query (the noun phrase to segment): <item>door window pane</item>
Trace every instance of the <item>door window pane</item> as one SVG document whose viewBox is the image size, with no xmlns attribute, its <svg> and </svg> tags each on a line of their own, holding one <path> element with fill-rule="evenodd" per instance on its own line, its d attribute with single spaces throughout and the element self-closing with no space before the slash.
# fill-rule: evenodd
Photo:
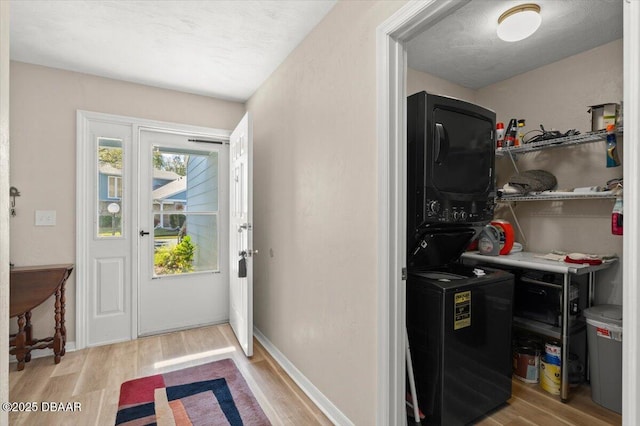
<svg viewBox="0 0 640 426">
<path fill-rule="evenodd" d="M 153 164 L 152 195 L 154 234 L 154 276 L 169 275 L 219 270 L 218 201 L 218 152 L 196 152 L 156 147 L 153 152 Z"/>
<path fill-rule="evenodd" d="M 97 196 L 97 238 L 106 238 L 121 237 L 123 230 L 123 164 L 123 141 L 118 139 L 99 137 L 97 140 L 97 155 L 98 169 L 97 188 L 96 192 Z"/>
</svg>

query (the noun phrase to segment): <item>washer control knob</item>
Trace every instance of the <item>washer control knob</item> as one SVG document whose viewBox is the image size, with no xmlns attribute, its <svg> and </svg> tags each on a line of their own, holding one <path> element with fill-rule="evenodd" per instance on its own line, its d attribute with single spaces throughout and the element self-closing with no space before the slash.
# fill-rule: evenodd
<svg viewBox="0 0 640 426">
<path fill-rule="evenodd" d="M 435 200 L 433 201 L 428 202 L 428 207 L 429 211 L 436 214 L 440 212 L 441 206 L 439 202 Z"/>
<path fill-rule="evenodd" d="M 458 211 L 454 211 L 453 214 L 453 220 L 456 221 L 460 218 L 460 213 Z"/>
<path fill-rule="evenodd" d="M 460 214 L 461 221 L 462 220 L 466 220 L 468 216 L 466 211 L 462 211 Z"/>
</svg>

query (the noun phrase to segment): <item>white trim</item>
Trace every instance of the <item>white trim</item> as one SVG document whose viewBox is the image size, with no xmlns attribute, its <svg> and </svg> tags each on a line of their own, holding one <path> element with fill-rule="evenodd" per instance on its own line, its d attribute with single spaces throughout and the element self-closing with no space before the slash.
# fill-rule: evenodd
<svg viewBox="0 0 640 426">
<path fill-rule="evenodd" d="M 406 95 L 406 54 L 404 43 L 428 27 L 464 5 L 469 1 L 430 1 L 425 2 L 409 2 L 378 27 L 376 41 L 377 91 L 378 181 L 378 260 L 378 400 L 376 418 L 377 425 L 401 425 L 406 423 L 406 412 L 404 399 L 405 379 L 405 287 L 400 275 L 405 262 L 406 191 L 405 115 L 404 110 Z"/>
<path fill-rule="evenodd" d="M 76 341 L 80 349 L 86 347 L 87 335 L 86 327 L 87 321 L 87 316 L 85 309 L 87 295 L 86 286 L 80 284 L 89 282 L 88 274 L 85 270 L 84 266 L 88 251 L 87 237 L 83 225 L 87 223 L 88 218 L 84 206 L 85 198 L 79 194 L 86 194 L 87 188 L 87 183 L 84 178 L 87 174 L 87 170 L 88 164 L 83 160 L 86 155 L 86 144 L 84 142 L 88 132 L 89 122 L 89 118 L 79 111 L 77 112 L 76 133 L 76 241 L 75 286 L 76 310 L 75 314 L 76 320 Z"/>
<path fill-rule="evenodd" d="M 276 346 L 258 329 L 254 326 L 253 330 L 254 336 L 289 376 L 326 416 L 336 425 L 349 426 L 355 424 L 343 413 L 317 388 L 313 384 L 309 379 L 304 376 L 288 358 L 278 350 Z"/>
<path fill-rule="evenodd" d="M 0 319 L 0 403 L 9 401 L 9 357 L 8 352 L 10 328 L 9 324 L 10 320 L 8 315 L 10 303 L 10 274 L 9 270 L 10 254 L 10 223 L 9 208 L 10 202 L 9 198 L 10 180 L 10 99 L 10 45 L 9 41 L 10 33 L 9 29 L 10 23 L 10 2 L 0 1 L 0 310 L 1 314 Z M 8 412 L 0 409 L 0 425 L 8 425 Z"/>
<path fill-rule="evenodd" d="M 147 130 L 171 133 L 190 134 L 194 136 L 198 136 L 207 137 L 211 139 L 215 138 L 227 142 L 230 134 L 230 130 L 212 128 L 171 122 L 167 122 L 142 118 L 95 112 L 84 110 L 77 110 L 78 117 L 82 117 L 91 120 L 122 124 L 127 124 Z"/>
<path fill-rule="evenodd" d="M 640 304 L 640 292 L 637 287 L 640 282 L 640 268 L 637 261 L 640 254 L 640 211 L 638 191 L 640 187 L 640 150 L 637 143 L 640 137 L 640 28 L 640 2 L 627 0 L 624 4 L 624 106 L 624 141 L 628 141 L 624 147 L 624 204 L 625 214 L 623 244 L 623 318 L 624 336 L 622 344 L 623 350 L 622 411 L 623 425 L 640 425 L 640 413 L 638 405 L 640 398 L 640 318 L 638 311 Z"/>
<path fill-rule="evenodd" d="M 228 142 L 231 131 L 227 130 L 168 122 L 81 110 L 77 110 L 76 149 L 76 263 L 74 271 L 76 275 L 76 343 L 78 350 L 87 347 L 87 316 L 88 296 L 87 287 L 84 283 L 89 282 L 88 272 L 86 266 L 88 251 L 87 221 L 92 219 L 87 216 L 85 205 L 88 201 L 85 197 L 87 193 L 87 183 L 85 179 L 88 165 L 84 160 L 89 144 L 86 143 L 90 121 L 94 121 L 128 125 L 132 126 L 132 143 L 133 151 L 137 152 L 139 144 L 140 132 L 144 130 L 171 133 L 178 133 Z M 138 337 L 138 279 L 137 264 L 138 260 L 137 243 L 138 239 L 133 238 L 132 243 L 133 268 L 132 273 L 131 316 L 131 336 Z M 132 199 L 139 203 L 136 184 L 132 186 Z M 132 216 L 137 222 L 137 213 Z M 138 212 L 139 205 L 133 206 Z"/>
</svg>

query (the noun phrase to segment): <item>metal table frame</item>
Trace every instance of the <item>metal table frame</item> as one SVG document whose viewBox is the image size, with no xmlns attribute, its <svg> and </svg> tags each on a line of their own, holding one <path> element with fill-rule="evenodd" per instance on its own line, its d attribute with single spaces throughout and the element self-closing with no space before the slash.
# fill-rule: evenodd
<svg viewBox="0 0 640 426">
<path fill-rule="evenodd" d="M 460 257 L 464 261 L 470 261 L 474 263 L 480 263 L 509 266 L 517 268 L 559 273 L 563 275 L 563 302 L 561 332 L 561 389 L 560 396 L 563 403 L 568 399 L 569 387 L 569 370 L 568 366 L 571 324 L 569 301 L 572 275 L 583 275 L 588 274 L 588 294 L 587 307 L 592 306 L 596 278 L 595 273 L 600 270 L 606 269 L 614 262 L 606 262 L 599 265 L 575 264 L 549 260 L 536 257 L 537 253 L 522 252 L 505 255 L 495 256 L 482 255 L 477 252 L 466 252 Z"/>
</svg>

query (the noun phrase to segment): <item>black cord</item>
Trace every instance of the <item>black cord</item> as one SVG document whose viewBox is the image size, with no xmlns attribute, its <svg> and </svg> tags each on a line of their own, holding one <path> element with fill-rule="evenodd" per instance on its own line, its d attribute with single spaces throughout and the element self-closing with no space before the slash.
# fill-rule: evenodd
<svg viewBox="0 0 640 426">
<path fill-rule="evenodd" d="M 524 143 L 526 144 L 541 141 L 553 139 L 570 136 L 577 135 L 581 133 L 575 129 L 571 129 L 564 133 L 562 133 L 556 130 L 546 131 L 542 123 L 540 126 L 540 130 L 534 130 L 527 132 L 524 136 L 532 132 L 539 132 L 540 134 L 536 136 L 531 138 Z"/>
<path fill-rule="evenodd" d="M 534 138 L 535 137 L 531 137 L 527 140 L 525 140 L 525 137 L 530 134 L 533 133 L 537 133 L 542 134 L 544 133 L 540 130 L 535 129 L 527 132 L 522 136 L 522 143 L 527 144 L 525 143 L 530 143 Z"/>
</svg>

